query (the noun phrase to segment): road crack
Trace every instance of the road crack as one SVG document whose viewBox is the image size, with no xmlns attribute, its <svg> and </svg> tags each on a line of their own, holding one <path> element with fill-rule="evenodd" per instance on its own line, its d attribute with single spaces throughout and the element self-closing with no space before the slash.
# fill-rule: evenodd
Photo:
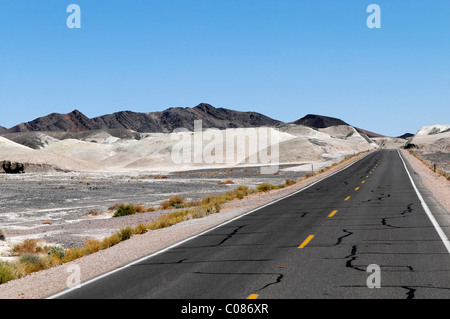
<svg viewBox="0 0 450 319">
<path fill-rule="evenodd" d="M 216 247 L 221 245 L 230 239 L 239 232 L 242 228 L 246 226 L 247 225 L 242 225 L 234 229 L 231 233 L 227 235 L 227 237 L 222 240 L 222 241 L 215 245 L 210 246 L 212 247 Z"/>
<path fill-rule="evenodd" d="M 353 232 L 351 232 L 345 229 L 343 229 L 343 233 L 344 232 L 347 234 L 345 235 L 344 235 L 338 238 L 336 243 L 333 245 L 331 246 L 336 246 L 340 245 L 343 239 L 349 236 L 353 235 Z"/>
</svg>

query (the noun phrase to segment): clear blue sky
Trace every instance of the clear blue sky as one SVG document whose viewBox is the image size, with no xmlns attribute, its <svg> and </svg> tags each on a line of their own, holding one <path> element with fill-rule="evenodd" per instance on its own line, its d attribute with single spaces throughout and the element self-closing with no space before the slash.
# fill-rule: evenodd
<svg viewBox="0 0 450 319">
<path fill-rule="evenodd" d="M 90 117 L 126 110 L 141 112 L 159 111 L 169 107 L 192 107 L 202 102 L 235 110 L 259 112 L 278 120 L 293 121 L 309 113 L 338 117 L 355 126 L 393 136 L 416 131 L 423 125 L 450 124 L 450 0 L 370 0 L 130 0 L 0 0 L 0 125 L 8 127 L 54 112 L 65 113 L 77 109 Z M 67 7 L 71 2 L 81 6 L 81 29 L 70 29 L 66 27 Z M 376 2 L 381 8 L 381 29 L 368 29 L 366 6 Z"/>
</svg>

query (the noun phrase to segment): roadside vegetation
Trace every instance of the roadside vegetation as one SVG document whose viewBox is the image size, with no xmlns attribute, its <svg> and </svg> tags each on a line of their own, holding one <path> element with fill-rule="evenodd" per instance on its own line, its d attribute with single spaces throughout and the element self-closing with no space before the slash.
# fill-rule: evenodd
<svg viewBox="0 0 450 319">
<path fill-rule="evenodd" d="M 175 211 L 162 215 L 153 222 L 146 224 L 139 224 L 134 227 L 127 227 L 119 230 L 102 240 L 90 239 L 85 242 L 84 246 L 66 249 L 55 246 L 46 246 L 34 239 L 27 239 L 21 243 L 17 244 L 10 249 L 12 255 L 18 257 L 14 262 L 0 262 L 0 284 L 25 276 L 34 272 L 60 265 L 113 246 L 129 239 L 134 235 L 140 235 L 152 230 L 162 229 L 190 219 L 201 218 L 215 213 L 219 213 L 224 203 L 235 200 L 240 200 L 251 194 L 282 188 L 296 184 L 294 180 L 286 180 L 285 184 L 278 185 L 264 184 L 260 187 L 253 189 L 246 186 L 240 186 L 223 194 L 208 196 L 196 201 L 185 201 L 184 197 L 174 196 L 164 202 L 157 208 L 146 208 L 140 205 L 121 204 L 117 203 L 109 208 L 115 210 L 113 217 L 119 217 L 153 211 L 174 209 Z"/>
<path fill-rule="evenodd" d="M 10 249 L 11 254 L 18 258 L 13 262 L 0 261 L 0 284 L 23 277 L 29 274 L 63 264 L 114 246 L 129 239 L 135 235 L 140 235 L 147 232 L 168 227 L 187 220 L 200 218 L 220 212 L 223 204 L 236 200 L 241 200 L 252 194 L 264 193 L 294 185 L 303 180 L 310 178 L 313 175 L 309 173 L 304 177 L 297 180 L 287 179 L 285 183 L 276 185 L 265 183 L 253 188 L 242 185 L 237 187 L 222 194 L 207 196 L 201 199 L 193 201 L 186 201 L 182 196 L 173 196 L 161 203 L 159 207 L 151 207 L 147 208 L 141 205 L 135 205 L 116 203 L 108 209 L 114 211 L 113 217 L 117 218 L 140 213 L 169 210 L 174 210 L 169 213 L 162 215 L 153 222 L 146 224 L 139 224 L 133 227 L 126 227 L 101 240 L 93 239 L 86 240 L 83 247 L 69 248 L 65 249 L 57 246 L 47 246 L 36 239 L 28 239 Z M 322 173 L 333 167 L 346 161 L 354 156 L 350 156 L 342 161 L 320 171 Z"/>
</svg>

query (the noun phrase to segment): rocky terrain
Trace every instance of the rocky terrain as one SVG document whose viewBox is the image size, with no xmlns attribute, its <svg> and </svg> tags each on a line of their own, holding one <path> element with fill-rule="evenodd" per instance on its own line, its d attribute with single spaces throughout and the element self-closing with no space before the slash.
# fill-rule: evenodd
<svg viewBox="0 0 450 319">
<path fill-rule="evenodd" d="M 410 138 L 406 146 L 407 149 L 409 149 L 426 160 L 432 165 L 436 164 L 436 168 L 450 174 L 450 125 L 432 125 L 422 127 L 414 136 Z"/>
</svg>

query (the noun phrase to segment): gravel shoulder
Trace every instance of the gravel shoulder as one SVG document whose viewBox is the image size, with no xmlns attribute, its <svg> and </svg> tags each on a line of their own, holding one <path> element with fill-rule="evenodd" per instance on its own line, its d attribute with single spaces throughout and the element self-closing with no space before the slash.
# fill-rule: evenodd
<svg viewBox="0 0 450 319">
<path fill-rule="evenodd" d="M 253 194 L 242 200 L 230 202 L 224 205 L 221 212 L 199 219 L 189 220 L 167 228 L 148 232 L 142 235 L 136 235 L 131 238 L 112 247 L 59 266 L 26 276 L 20 279 L 9 282 L 0 286 L 0 299 L 34 299 L 45 298 L 67 289 L 72 267 L 74 264 L 80 268 L 81 282 L 84 282 L 121 267 L 146 256 L 156 253 L 191 237 L 199 234 L 225 222 L 249 212 L 259 207 L 300 190 L 360 159 L 371 153 L 364 153 L 336 166 L 325 172 L 314 176 L 289 187 L 264 193 Z"/>
<path fill-rule="evenodd" d="M 425 187 L 442 206 L 450 214 L 450 182 L 444 177 L 432 171 L 418 159 L 410 154 L 408 151 L 402 149 L 401 152 L 404 157 L 409 163 L 413 169 L 415 173 L 419 176 L 422 182 Z"/>
</svg>

